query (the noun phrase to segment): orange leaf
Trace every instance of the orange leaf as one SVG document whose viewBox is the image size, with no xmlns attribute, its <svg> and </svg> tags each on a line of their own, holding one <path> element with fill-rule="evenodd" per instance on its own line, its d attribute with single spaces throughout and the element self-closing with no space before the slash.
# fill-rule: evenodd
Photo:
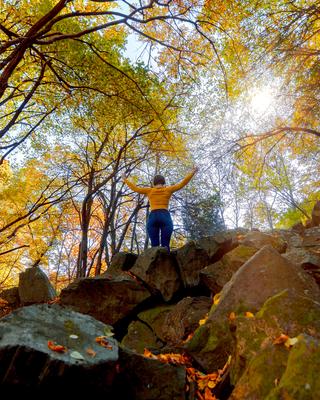
<svg viewBox="0 0 320 400">
<path fill-rule="evenodd" d="M 153 353 L 152 355 L 151 351 L 146 348 L 144 348 L 144 353 L 143 355 L 148 358 L 157 359 L 157 358 Z"/>
<path fill-rule="evenodd" d="M 229 315 L 228 319 L 231 321 L 235 320 L 236 319 L 236 315 L 235 312 L 232 311 Z"/>
<path fill-rule="evenodd" d="M 191 332 L 185 340 L 183 340 L 183 343 L 187 343 L 190 339 L 191 340 L 194 335 L 194 332 L 192 332 L 192 334 Z"/>
<path fill-rule="evenodd" d="M 94 357 L 95 357 L 97 353 L 90 347 L 86 349 L 86 352 L 89 356 Z"/>
<path fill-rule="evenodd" d="M 274 338 L 273 344 L 282 344 L 286 342 L 289 338 L 287 335 L 282 333 L 282 334 L 275 339 Z"/>
<path fill-rule="evenodd" d="M 208 387 L 205 389 L 204 398 L 206 400 L 217 400 L 215 396 L 214 396 L 211 391 Z"/>
<path fill-rule="evenodd" d="M 106 336 L 98 336 L 100 337 L 96 337 L 95 340 L 97 343 L 103 347 L 108 348 L 106 349 L 112 350 L 112 346 L 109 343 L 107 339 L 109 338 Z"/>
<path fill-rule="evenodd" d="M 249 318 L 253 318 L 254 316 L 254 314 L 248 311 L 245 312 L 245 317 Z"/>
<path fill-rule="evenodd" d="M 48 341 L 47 344 L 49 349 L 56 352 L 63 353 L 67 352 L 67 348 L 64 346 L 56 344 L 52 341 Z"/>
</svg>

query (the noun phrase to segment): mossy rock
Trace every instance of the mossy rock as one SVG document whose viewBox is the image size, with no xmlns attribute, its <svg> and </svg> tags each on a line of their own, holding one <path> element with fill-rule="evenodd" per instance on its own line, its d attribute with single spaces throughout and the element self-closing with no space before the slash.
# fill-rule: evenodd
<svg viewBox="0 0 320 400">
<path fill-rule="evenodd" d="M 208 374 L 224 366 L 230 354 L 233 354 L 234 350 L 234 342 L 230 330 L 229 323 L 226 321 L 219 323 L 212 324 L 210 320 L 207 323 L 199 327 L 195 332 L 191 340 L 186 345 L 186 350 Z"/>
<path fill-rule="evenodd" d="M 270 393 L 266 398 L 266 400 L 280 400 L 284 399 L 293 400 L 316 400 L 320 399 L 320 382 L 319 378 L 320 362 L 320 341 L 307 335 L 299 335 L 297 344 L 293 346 L 289 353 L 286 369 L 281 378 L 276 388 L 273 388 Z"/>
<path fill-rule="evenodd" d="M 143 354 L 145 348 L 150 350 L 159 349 L 164 346 L 158 339 L 152 330 L 144 323 L 140 321 L 133 321 L 128 328 L 128 332 L 121 341 L 121 345 L 139 354 Z"/>
<path fill-rule="evenodd" d="M 237 317 L 235 321 L 236 327 L 235 335 L 236 345 L 235 355 L 230 374 L 232 384 L 236 384 L 250 361 L 254 357 L 282 333 L 286 334 L 290 337 L 295 337 L 302 333 L 306 333 L 318 338 L 320 338 L 320 304 L 306 297 L 300 296 L 293 292 L 286 290 L 274 296 L 266 301 L 260 311 L 256 314 L 254 318 Z"/>
<path fill-rule="evenodd" d="M 237 383 L 229 399 L 230 400 L 249 400 L 266 399 L 266 397 L 275 386 L 275 385 L 285 370 L 289 351 L 284 345 L 273 345 L 271 342 L 267 347 L 254 357 L 251 360 L 245 371 Z"/>
<path fill-rule="evenodd" d="M 146 324 L 147 324 L 157 337 L 163 341 L 165 341 L 165 337 L 164 333 L 165 327 L 164 325 L 166 316 L 174 307 L 174 305 L 163 305 L 165 306 L 160 306 L 143 311 L 138 314 L 138 318 Z"/>
</svg>

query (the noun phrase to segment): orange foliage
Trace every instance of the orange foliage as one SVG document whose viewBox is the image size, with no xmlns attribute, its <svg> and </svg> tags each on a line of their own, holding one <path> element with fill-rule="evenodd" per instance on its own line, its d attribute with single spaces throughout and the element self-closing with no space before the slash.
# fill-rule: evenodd
<svg viewBox="0 0 320 400">
<path fill-rule="evenodd" d="M 282 333 L 283 334 L 280 334 L 275 340 L 274 338 L 273 344 L 282 344 L 286 342 L 289 338 L 287 335 Z"/>
<path fill-rule="evenodd" d="M 227 371 L 231 361 L 231 356 L 227 361 L 223 369 L 217 371 L 209 374 L 205 374 L 193 367 L 191 360 L 189 356 L 185 354 L 176 354 L 172 353 L 155 355 L 149 350 L 145 348 L 144 351 L 144 355 L 145 357 L 158 360 L 164 363 L 169 363 L 175 365 L 186 365 L 187 379 L 189 383 L 194 383 L 196 386 L 196 395 L 198 400 L 217 400 L 212 391 L 216 387 L 218 383 L 222 381 L 222 377 Z"/>
<path fill-rule="evenodd" d="M 48 341 L 47 344 L 49 349 L 56 352 L 60 353 L 64 353 L 67 352 L 67 348 L 65 346 L 57 344 L 54 344 L 56 343 L 52 341 Z"/>
<path fill-rule="evenodd" d="M 103 347 L 108 348 L 106 349 L 112 350 L 112 346 L 109 344 L 108 337 L 106 336 L 98 336 L 100 337 L 96 337 L 95 341 L 100 345 Z"/>
</svg>

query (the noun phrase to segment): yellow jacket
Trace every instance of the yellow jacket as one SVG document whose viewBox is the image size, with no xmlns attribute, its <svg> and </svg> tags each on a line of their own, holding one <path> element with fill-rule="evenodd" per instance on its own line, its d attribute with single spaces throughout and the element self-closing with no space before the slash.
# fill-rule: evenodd
<svg viewBox="0 0 320 400">
<path fill-rule="evenodd" d="M 171 186 L 155 187 L 140 187 L 131 182 L 127 178 L 123 180 L 128 186 L 129 188 L 138 193 L 144 194 L 148 197 L 150 204 L 151 211 L 158 209 L 168 209 L 169 203 L 170 198 L 173 193 L 181 189 L 190 181 L 193 176 L 195 172 L 193 171 L 186 176 L 182 181 L 176 184 Z"/>
</svg>

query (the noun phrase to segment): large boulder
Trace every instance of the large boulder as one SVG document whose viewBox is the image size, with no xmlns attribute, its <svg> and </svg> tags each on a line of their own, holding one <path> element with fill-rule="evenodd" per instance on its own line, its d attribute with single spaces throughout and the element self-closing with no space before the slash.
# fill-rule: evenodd
<svg viewBox="0 0 320 400">
<path fill-rule="evenodd" d="M 110 267 L 108 268 L 106 272 L 102 274 L 102 276 L 106 276 L 110 275 L 114 276 L 120 273 L 121 275 L 121 272 L 130 270 L 133 266 L 138 256 L 136 254 L 125 252 L 119 252 L 115 254 L 114 254 L 112 258 Z"/>
<path fill-rule="evenodd" d="M 223 288 L 219 303 L 211 308 L 207 322 L 196 330 L 195 334 L 188 344 L 188 351 L 206 371 L 212 371 L 223 366 L 229 354 L 234 354 L 234 343 L 230 330 L 228 317 L 231 312 L 238 313 L 249 311 L 254 312 L 258 311 L 267 299 L 284 290 L 289 288 L 296 293 L 316 301 L 320 300 L 320 290 L 312 278 L 304 271 L 292 264 L 278 253 L 272 246 L 267 245 L 260 250 L 243 265 Z"/>
<path fill-rule="evenodd" d="M 259 231 L 254 230 L 247 233 L 243 238 L 239 240 L 239 243 L 245 246 L 253 247 L 257 249 L 260 249 L 266 245 L 270 245 L 274 248 L 280 253 L 284 253 L 286 251 L 287 245 L 282 236 L 277 232 L 273 234 L 264 233 Z"/>
<path fill-rule="evenodd" d="M 236 343 L 236 349 L 231 372 L 231 380 L 232 384 L 236 384 L 250 364 L 251 360 L 257 356 L 267 347 L 272 347 L 274 340 L 284 333 L 292 339 L 303 333 L 312 335 L 316 338 L 320 339 L 320 304 L 317 302 L 303 295 L 299 295 L 291 290 L 285 290 L 265 301 L 264 305 L 254 317 L 248 318 L 241 316 L 237 317 L 234 322 L 236 327 L 234 336 Z M 274 376 L 273 380 L 278 377 L 278 370 L 271 369 L 268 375 Z M 270 360 L 273 355 L 265 353 L 264 354 Z M 267 365 L 276 364 L 276 361 L 270 361 Z M 280 353 L 275 353 L 273 357 L 277 357 Z"/>
<path fill-rule="evenodd" d="M 201 248 L 205 249 L 210 259 L 210 263 L 213 263 L 221 259 L 226 253 L 230 251 L 234 248 L 239 245 L 239 241 L 248 233 L 248 229 L 238 228 L 220 232 L 208 237 L 204 237 L 198 240 L 197 243 Z"/>
<path fill-rule="evenodd" d="M 118 359 L 118 346 L 116 340 L 112 338 L 107 339 L 107 348 L 99 345 L 96 338 L 110 332 L 110 327 L 88 316 L 71 311 L 56 304 L 52 305 L 40 304 L 20 308 L 0 320 L 0 374 L 1 390 L 8 388 L 12 389 L 14 393 L 20 389 L 23 394 L 35 394 L 39 392 L 44 395 L 54 395 L 59 396 L 63 393 L 76 393 L 80 392 L 84 394 L 107 395 L 111 393 L 116 371 Z M 60 345 L 65 347 L 64 351 L 55 351 L 53 347 L 50 348 L 50 341 L 53 346 Z"/>
<path fill-rule="evenodd" d="M 320 398 L 320 386 L 317 372 L 320 367 L 320 344 L 319 340 L 306 334 L 302 334 L 295 338 L 297 341 L 290 350 L 283 345 L 275 345 L 268 343 L 250 362 L 247 368 L 234 389 L 229 399 L 232 400 L 254 400 L 258 399 L 273 400 L 291 399 L 308 400 L 316 400 Z"/>
<path fill-rule="evenodd" d="M 52 300 L 56 297 L 56 293 L 47 276 L 38 266 L 27 269 L 19 274 L 19 294 L 20 302 L 24 305 L 45 302 Z"/>
<path fill-rule="evenodd" d="M 164 347 L 165 341 L 163 332 L 166 328 L 166 324 L 165 320 L 166 316 L 174 306 L 172 305 L 166 305 L 162 306 L 158 306 L 141 312 L 137 315 L 137 319 L 129 324 L 127 332 L 121 342 L 121 344 L 135 352 L 143 354 L 145 348 L 157 352 Z"/>
<path fill-rule="evenodd" d="M 140 320 L 152 329 L 158 339 L 163 343 L 166 341 L 165 336 L 165 332 L 167 328 L 167 317 L 175 307 L 175 305 L 162 305 L 149 309 L 148 309 L 139 313 L 138 316 L 139 320 Z"/>
<path fill-rule="evenodd" d="M 198 285 L 200 281 L 199 274 L 202 269 L 210 263 L 210 258 L 207 251 L 202 247 L 195 242 L 191 241 L 185 245 L 177 250 L 176 254 L 176 258 L 178 263 L 180 274 L 185 288 L 194 287 Z"/>
<path fill-rule="evenodd" d="M 0 298 L 1 298 L 7 302 L 9 306 L 15 308 L 20 305 L 19 288 L 17 287 L 11 287 L 13 288 L 4 289 L 4 290 L 0 292 Z"/>
<path fill-rule="evenodd" d="M 212 302 L 210 297 L 200 296 L 198 297 L 187 297 L 178 302 L 165 316 L 164 323 L 161 328 L 162 332 L 162 338 L 170 345 L 178 346 L 183 344 L 190 334 L 192 334 L 199 325 L 199 321 L 206 317 L 210 309 Z"/>
<path fill-rule="evenodd" d="M 131 269 L 130 272 L 143 281 L 152 293 L 156 295 L 161 295 L 164 301 L 170 301 L 174 295 L 181 287 L 181 282 L 175 258 L 172 254 L 168 254 L 167 249 L 160 247 L 153 247 L 148 249 L 138 257 L 134 265 Z"/>
<path fill-rule="evenodd" d="M 299 335 L 297 344 L 290 350 L 285 371 L 275 387 L 271 391 L 265 400 L 299 399 L 300 400 L 318 400 L 320 397 L 320 382 L 318 374 L 320 367 L 320 341 L 308 335 Z"/>
<path fill-rule="evenodd" d="M 312 225 L 315 226 L 319 226 L 320 224 L 320 200 L 318 200 L 314 206 L 312 212 Z"/>
<path fill-rule="evenodd" d="M 60 303 L 84 314 L 88 314 L 105 323 L 113 325 L 123 318 L 128 316 L 135 312 L 136 306 L 143 302 L 151 296 L 150 292 L 139 282 L 127 274 L 111 278 L 99 276 L 94 278 L 82 278 L 75 281 L 66 288 L 61 291 L 60 299 Z"/>
<path fill-rule="evenodd" d="M 187 378 L 185 366 L 167 364 L 155 359 L 147 358 L 143 356 L 127 350 L 120 347 L 120 372 L 118 376 L 118 384 L 115 388 L 118 395 L 114 398 L 122 399 L 139 400 L 145 399 L 148 400 L 186 400 L 186 384 Z"/>
<path fill-rule="evenodd" d="M 137 353 L 143 354 L 145 349 L 146 348 L 152 351 L 158 351 L 163 348 L 163 344 L 156 335 L 154 331 L 145 323 L 141 321 L 137 320 L 131 322 L 128 327 L 126 335 L 122 338 L 121 345 L 126 348 Z"/>
<path fill-rule="evenodd" d="M 200 280 L 209 288 L 211 292 L 216 293 L 220 292 L 223 287 L 231 278 L 234 273 L 252 256 L 257 252 L 257 248 L 240 245 L 235 248 L 223 256 L 221 260 L 213 264 L 209 265 L 200 271 Z"/>
</svg>

